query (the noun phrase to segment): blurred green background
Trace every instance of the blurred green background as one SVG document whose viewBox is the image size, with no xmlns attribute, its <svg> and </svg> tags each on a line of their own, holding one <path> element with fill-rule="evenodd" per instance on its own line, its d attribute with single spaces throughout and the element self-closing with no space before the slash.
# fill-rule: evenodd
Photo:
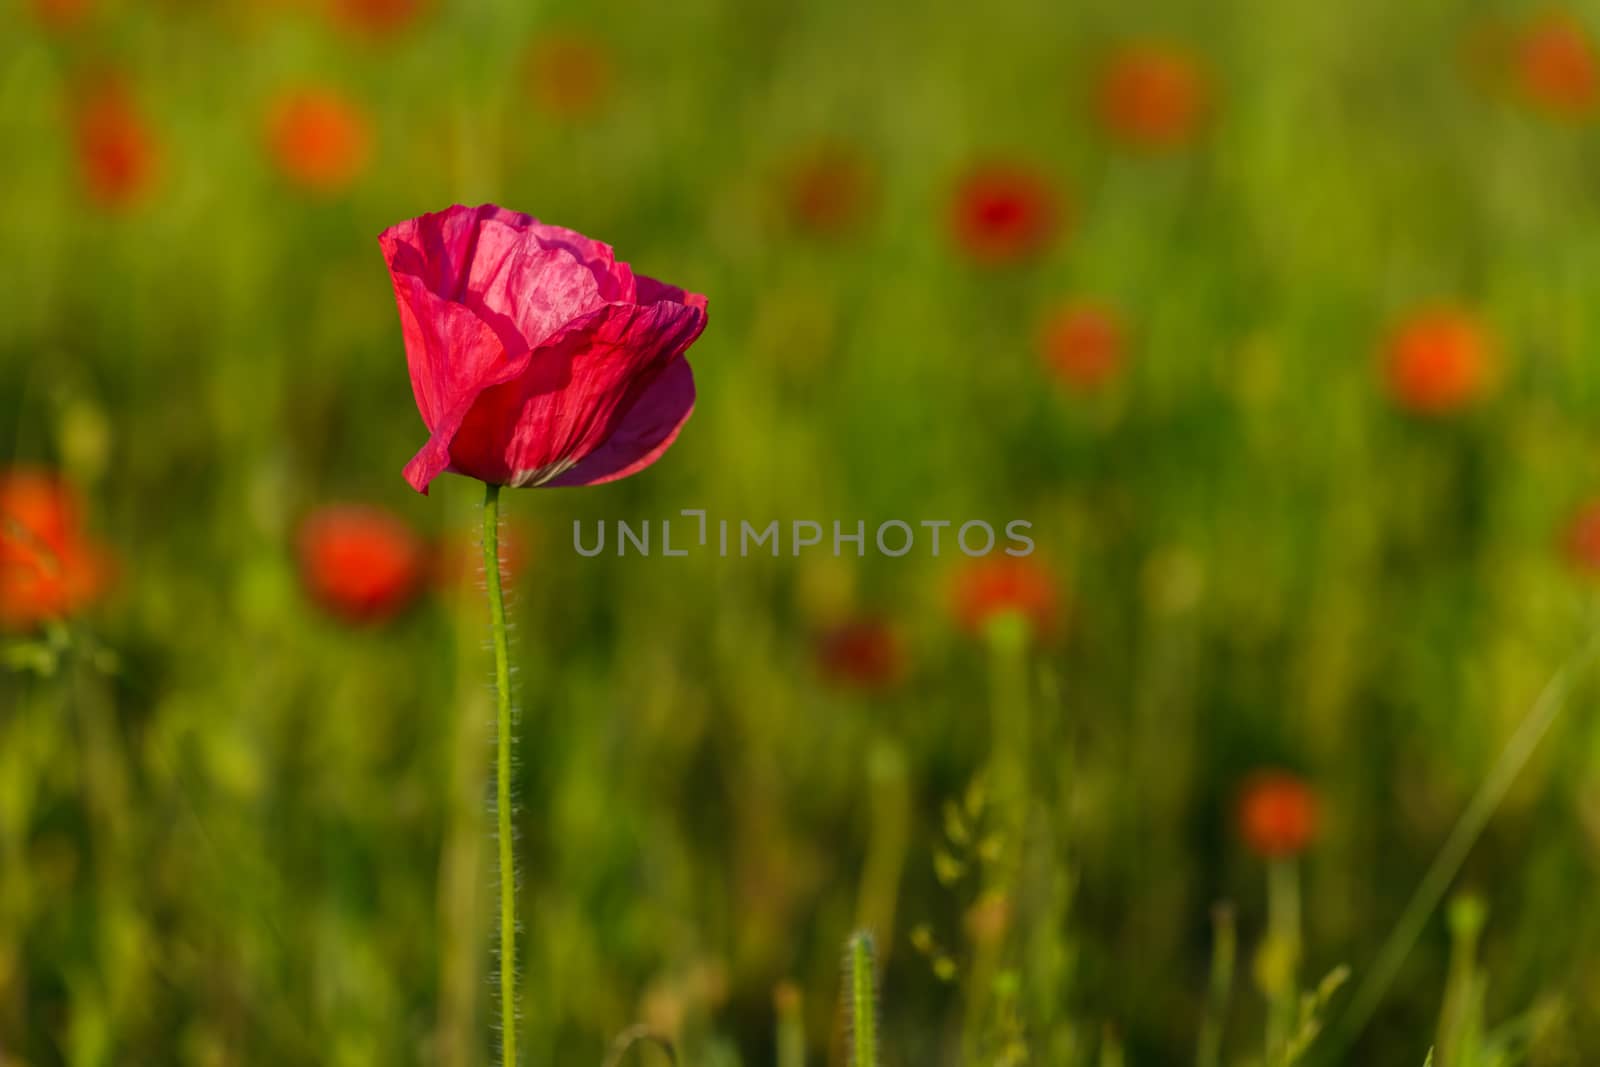
<svg viewBox="0 0 1600 1067">
<path fill-rule="evenodd" d="M 1231 902 L 1239 965 L 1217 1024 L 1225 1063 L 1262 1063 L 1270 1008 L 1345 963 L 1352 978 L 1314 1013 L 1336 1036 L 1423 873 L 1543 684 L 1592 632 L 1600 540 L 1581 510 L 1600 489 L 1600 152 L 1588 13 L 1508 3 L 1054 2 L 539 4 L 385 0 L 6 0 L 0 11 L 0 461 L 59 473 L 115 575 L 64 619 L 13 625 L 0 674 L 0 1064 L 21 1065 L 482 1064 L 491 1060 L 487 613 L 472 577 L 417 582 L 390 616 L 353 625 L 314 594 L 300 524 L 329 504 L 384 508 L 442 557 L 472 551 L 480 487 L 448 477 L 423 499 L 398 474 L 422 440 L 377 232 L 419 212 L 488 199 L 608 241 L 640 271 L 709 295 L 710 327 L 692 351 L 700 405 L 677 445 L 647 473 L 606 488 L 506 494 L 502 508 L 527 547 L 513 599 L 526 1062 L 598 1065 L 612 1036 L 639 1019 L 673 1037 L 687 1065 L 774 1064 L 776 1035 L 802 1029 L 809 1063 L 840 1063 L 839 948 L 858 923 L 877 928 L 886 1064 L 1203 1064 L 1215 902 Z M 1600 725 L 1587 679 L 1454 878 L 1456 933 L 1435 909 L 1353 1049 L 1322 1037 L 1327 1062 L 1446 1066 L 1600 1061 L 1600 917 L 1589 907 L 1600 850 Z M 579 558 L 572 521 L 659 520 L 697 506 L 728 520 L 1032 520 L 1048 626 L 964 628 L 955 604 L 973 563 L 960 555 Z M 1242 841 L 1234 811 L 1240 783 L 1259 766 L 1289 767 L 1314 791 L 1321 818 L 1303 858 L 1265 862 Z M 1290 977 L 1268 927 L 1268 868 L 1298 876 L 1303 949 Z M 1061 310 L 1086 307 L 1115 324 L 1087 381 Z M 1000 178 L 999 206 L 974 204 L 973 169 Z"/>
</svg>

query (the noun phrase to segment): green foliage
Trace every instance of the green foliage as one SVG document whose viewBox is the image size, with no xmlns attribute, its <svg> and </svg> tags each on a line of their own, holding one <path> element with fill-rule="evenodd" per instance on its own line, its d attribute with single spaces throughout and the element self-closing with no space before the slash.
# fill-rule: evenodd
<svg viewBox="0 0 1600 1067">
<path fill-rule="evenodd" d="M 1486 1025 L 1485 1006 L 1489 978 L 1478 962 L 1479 942 L 1488 918 L 1487 904 L 1479 895 L 1465 891 L 1452 898 L 1447 913 L 1451 944 L 1449 972 L 1440 1010 L 1436 1043 L 1430 1053 L 1430 1060 L 1436 1057 L 1439 1067 L 1508 1067 L 1529 1062 L 1536 1047 L 1547 1051 L 1551 1060 L 1562 1060 L 1562 1009 L 1558 1000 L 1540 1004 L 1522 1017 L 1492 1029 Z"/>
<path fill-rule="evenodd" d="M 1290 1067 L 1302 1061 L 1323 1028 L 1325 1014 L 1334 995 L 1349 978 L 1349 967 L 1339 966 L 1325 976 L 1314 989 L 1302 994 L 1294 1027 L 1277 1058 L 1273 1062 L 1274 1067 Z"/>
</svg>

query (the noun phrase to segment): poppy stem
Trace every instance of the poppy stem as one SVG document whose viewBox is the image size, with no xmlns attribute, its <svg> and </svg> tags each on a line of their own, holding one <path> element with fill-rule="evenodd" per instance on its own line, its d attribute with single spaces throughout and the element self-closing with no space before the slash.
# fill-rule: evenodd
<svg viewBox="0 0 1600 1067">
<path fill-rule="evenodd" d="M 1027 678 L 1027 657 L 1031 636 L 1025 616 L 1010 611 L 990 621 L 984 630 L 988 645 L 991 712 L 991 760 L 996 796 L 1003 824 L 1000 829 L 1008 837 L 1004 844 L 1013 859 L 1023 854 L 1030 789 L 1030 714 Z M 1007 880 L 1016 873 L 1017 862 L 1007 862 Z"/>
<path fill-rule="evenodd" d="M 515 1067 L 517 1061 L 515 877 L 511 790 L 512 711 L 507 629 L 498 550 L 498 501 L 500 486 L 487 483 L 483 511 L 483 551 L 495 654 L 497 703 L 496 760 L 496 802 L 500 905 L 499 978 L 500 982 L 502 1063 L 507 1067 Z"/>
<path fill-rule="evenodd" d="M 851 1045 L 850 1067 L 878 1067 L 877 1038 L 877 1000 L 875 947 L 872 935 L 863 929 L 850 936 L 847 948 L 847 978 L 849 982 L 849 998 L 847 1004 L 847 1019 L 850 1031 Z"/>
<path fill-rule="evenodd" d="M 1272 860 L 1268 868 L 1268 936 L 1282 970 L 1275 978 L 1269 1008 L 1267 1054 L 1267 1063 L 1275 1063 L 1283 1056 L 1295 1025 L 1296 1006 L 1299 1000 L 1298 983 L 1299 959 L 1301 951 L 1301 906 L 1298 867 L 1292 856 Z"/>
</svg>

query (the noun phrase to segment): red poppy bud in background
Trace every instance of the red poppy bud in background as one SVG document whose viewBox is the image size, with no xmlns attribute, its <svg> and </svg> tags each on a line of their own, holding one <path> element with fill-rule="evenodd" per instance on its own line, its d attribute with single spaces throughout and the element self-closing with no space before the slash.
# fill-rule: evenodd
<svg viewBox="0 0 1600 1067">
<path fill-rule="evenodd" d="M 1566 531 L 1564 541 L 1565 554 L 1569 563 L 1578 570 L 1594 575 L 1600 575 L 1600 500 L 1586 504 L 1573 518 Z"/>
<path fill-rule="evenodd" d="M 957 623 L 969 633 L 981 635 L 994 618 L 1011 612 L 1027 619 L 1034 637 L 1047 636 L 1054 632 L 1060 623 L 1060 609 L 1055 579 L 1048 569 L 1030 557 L 993 556 L 972 560 L 957 574 L 954 588 L 953 609 Z"/>
<path fill-rule="evenodd" d="M 91 0 L 29 0 L 29 5 L 38 23 L 51 30 L 62 31 L 78 28 L 87 20 L 92 7 Z"/>
<path fill-rule="evenodd" d="M 1552 12 L 1541 16 L 1525 28 L 1516 44 L 1514 60 L 1514 76 L 1520 92 L 1530 106 L 1556 117 L 1574 120 L 1590 117 L 1600 96 L 1600 73 L 1592 40 L 1583 26 L 1574 16 L 1561 12 Z"/>
<path fill-rule="evenodd" d="M 1123 361 L 1124 329 L 1118 316 L 1111 309 L 1081 301 L 1062 308 L 1047 317 L 1041 332 L 1041 350 L 1047 366 L 1067 387 L 1079 390 L 1092 390 L 1104 384 L 1117 373 Z"/>
<path fill-rule="evenodd" d="M 1157 42 L 1126 46 L 1112 56 L 1101 73 L 1097 103 L 1101 124 L 1112 137 L 1130 147 L 1154 151 L 1175 149 L 1191 141 L 1198 133 L 1208 105 L 1207 79 L 1201 66 L 1186 50 Z"/>
<path fill-rule="evenodd" d="M 107 586 L 111 569 L 105 552 L 85 538 L 79 526 L 78 499 L 54 474 L 31 468 L 12 468 L 0 472 L 0 629 L 29 629 L 45 621 L 70 616 L 94 600 Z"/>
<path fill-rule="evenodd" d="M 381 509 L 355 505 L 336 505 L 319 509 L 304 521 L 299 531 L 298 549 L 303 578 L 310 594 L 321 606 L 339 618 L 355 623 L 378 622 L 395 616 L 411 604 L 420 588 L 425 571 L 426 553 L 422 540 L 399 518 Z"/>
<path fill-rule="evenodd" d="M 277 101 L 270 112 L 267 128 L 267 145 L 273 161 L 286 178 L 299 187 L 315 193 L 330 194 L 342 190 L 358 178 L 365 167 L 371 152 L 372 134 L 369 120 L 355 105 L 336 92 L 323 89 L 303 89 L 286 94 Z"/>
<path fill-rule="evenodd" d="M 1319 812 L 1315 794 L 1302 779 L 1286 771 L 1268 769 L 1255 772 L 1246 779 L 1239 793 L 1238 816 L 1240 831 L 1247 845 L 1261 858 L 1278 859 L 1297 855 L 1310 845 L 1317 833 Z"/>
<path fill-rule="evenodd" d="M 839 685 L 870 691 L 890 688 L 903 677 L 905 666 L 904 652 L 899 636 L 894 629 L 881 619 L 866 617 L 852 620 L 831 628 L 820 637 L 817 650 L 819 667 L 825 678 Z"/>
<path fill-rule="evenodd" d="M 71 122 L 79 168 L 90 196 L 104 207 L 123 211 L 144 199 L 151 190 L 157 169 L 158 153 L 154 134 L 124 85 L 112 78 L 98 83 L 78 94 L 71 104 Z"/>
<path fill-rule="evenodd" d="M 1401 325 L 1390 338 L 1385 355 L 1385 372 L 1389 391 L 1397 406 L 1416 414 L 1443 415 L 1463 409 L 1481 397 L 1488 387 L 1491 368 L 1491 348 L 1487 332 L 1472 315 L 1454 308 L 1434 308 L 1417 313 Z"/>
<path fill-rule="evenodd" d="M 392 36 L 404 30 L 414 23 L 424 7 L 423 0 L 330 0 L 330 15 L 337 24 L 350 31 L 374 37 Z"/>
<path fill-rule="evenodd" d="M 613 65 L 608 50 L 599 42 L 576 32 L 552 32 L 536 40 L 529 50 L 527 62 L 528 86 L 535 104 L 549 117 L 561 119 L 576 119 L 594 115 L 603 108 L 613 81 Z"/>
<path fill-rule="evenodd" d="M 855 152 L 841 145 L 824 145 L 816 148 L 792 163 L 785 177 L 785 194 L 787 213 L 795 229 L 812 236 L 835 237 L 844 235 L 858 227 L 867 210 L 872 184 L 871 173 L 864 160 Z"/>
<path fill-rule="evenodd" d="M 985 265 L 998 265 L 1026 259 L 1043 252 L 1055 234 L 1061 213 L 1057 198 L 1047 181 L 1036 172 L 1008 164 L 988 164 L 970 171 L 958 182 L 951 207 L 951 224 L 957 244 L 972 260 Z"/>
</svg>

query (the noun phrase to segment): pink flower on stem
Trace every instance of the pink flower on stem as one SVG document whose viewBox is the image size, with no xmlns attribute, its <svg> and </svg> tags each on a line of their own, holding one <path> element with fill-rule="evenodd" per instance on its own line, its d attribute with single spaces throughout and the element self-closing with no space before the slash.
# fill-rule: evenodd
<svg viewBox="0 0 1600 1067">
<path fill-rule="evenodd" d="M 499 982 L 502 1063 L 517 1064 L 516 923 L 511 781 L 512 717 L 509 643 L 501 573 L 499 501 L 500 488 L 598 484 L 628 476 L 652 464 L 672 443 L 694 407 L 694 381 L 684 353 L 706 327 L 706 298 L 636 274 L 603 243 L 494 205 L 455 207 L 395 224 L 379 237 L 396 294 L 414 396 L 431 437 L 405 468 L 405 478 L 421 493 L 445 470 L 484 481 L 483 549 L 496 667 L 496 832 L 500 889 Z"/>
<path fill-rule="evenodd" d="M 616 480 L 648 467 L 669 448 L 693 409 L 695 385 L 684 353 L 706 326 L 706 298 L 637 274 L 604 243 L 492 204 L 473 208 L 458 206 L 397 224 L 380 236 L 396 294 L 414 394 L 430 439 L 405 468 L 405 479 L 421 493 L 443 471 L 465 474 L 489 484 L 522 487 L 589 485 Z"/>
</svg>

